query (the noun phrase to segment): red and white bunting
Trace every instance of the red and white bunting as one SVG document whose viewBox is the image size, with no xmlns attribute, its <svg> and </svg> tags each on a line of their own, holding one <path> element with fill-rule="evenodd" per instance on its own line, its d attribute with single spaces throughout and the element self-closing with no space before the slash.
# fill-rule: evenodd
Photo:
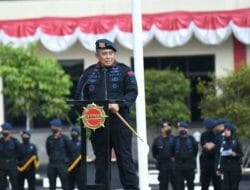
<svg viewBox="0 0 250 190">
<path fill-rule="evenodd" d="M 10 20 L 0 21 L 0 43 L 7 44 L 11 44 L 15 47 L 26 47 L 31 43 L 35 43 L 39 41 L 49 50 L 53 52 L 60 52 L 65 50 L 72 46 L 78 40 L 87 50 L 95 51 L 95 41 L 100 38 L 106 38 L 112 41 L 117 40 L 123 46 L 129 49 L 133 49 L 133 45 L 132 24 L 131 15 L 127 14 L 121 15 L 107 15 L 87 17 L 69 18 L 48 17 L 35 19 L 30 19 Z M 188 12 L 182 11 L 153 14 L 144 14 L 142 23 L 143 27 L 143 45 L 147 44 L 154 38 L 165 47 L 175 47 L 184 45 L 190 40 L 193 35 L 200 41 L 205 44 L 214 45 L 222 43 L 232 34 L 240 41 L 244 44 L 250 44 L 250 9 L 245 9 L 229 11 L 199 12 Z"/>
</svg>

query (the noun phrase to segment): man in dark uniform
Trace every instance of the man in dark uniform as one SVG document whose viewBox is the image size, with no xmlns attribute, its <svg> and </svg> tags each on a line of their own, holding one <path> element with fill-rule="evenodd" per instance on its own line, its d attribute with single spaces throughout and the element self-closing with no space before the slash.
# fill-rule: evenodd
<svg viewBox="0 0 250 190">
<path fill-rule="evenodd" d="M 2 128 L 2 132 L 1 132 L 3 137 L 0 138 L 0 189 L 3 190 L 7 188 L 7 176 L 9 176 L 10 181 L 12 188 L 12 190 L 18 190 L 18 175 L 17 166 L 18 160 L 22 152 L 21 151 L 21 145 L 19 141 L 15 138 L 11 136 L 12 125 L 8 123 L 4 123 L 1 127 Z"/>
<path fill-rule="evenodd" d="M 81 163 L 81 142 L 79 138 L 80 132 L 79 128 L 75 126 L 74 125 L 71 129 L 71 145 L 70 150 L 71 148 L 70 161 L 70 167 L 68 168 L 69 176 L 69 184 L 70 190 L 74 190 L 75 186 L 76 185 L 79 190 L 82 190 L 83 188 L 82 172 Z"/>
<path fill-rule="evenodd" d="M 208 119 L 204 121 L 204 126 L 206 127 L 206 131 L 202 133 L 200 141 L 201 149 L 202 147 L 202 152 L 200 157 L 200 161 L 201 171 L 200 178 L 202 189 L 203 190 L 208 190 L 209 188 L 210 181 L 212 180 L 214 188 L 214 190 L 220 190 L 221 188 L 220 182 L 216 173 L 214 169 L 215 165 L 216 148 L 215 145 L 215 135 L 213 131 L 214 126 L 215 128 L 216 121 L 212 119 Z"/>
<path fill-rule="evenodd" d="M 31 135 L 29 131 L 25 130 L 23 130 L 20 135 L 23 143 L 21 145 L 22 150 L 22 154 L 19 161 L 19 168 L 18 166 L 19 174 L 19 184 L 20 190 L 24 190 L 24 183 L 25 179 L 27 179 L 29 190 L 34 190 L 36 189 L 35 185 L 36 181 L 35 179 L 36 169 L 38 166 L 39 161 L 38 160 L 37 152 L 37 148 L 34 144 L 30 143 L 30 139 Z"/>
<path fill-rule="evenodd" d="M 225 123 L 229 122 L 227 120 L 223 118 L 218 118 L 220 119 L 216 120 L 215 127 L 214 126 L 213 131 L 215 135 L 215 140 L 216 152 L 220 152 L 221 149 L 223 144 L 224 138 Z M 220 170 L 221 164 L 221 156 L 219 155 L 218 159 L 215 160 L 219 160 L 215 163 L 215 171 Z M 222 189 L 222 175 L 217 175 L 217 180 L 220 185 L 217 187 L 220 189 Z"/>
<path fill-rule="evenodd" d="M 161 134 L 157 137 L 154 140 L 152 147 L 152 154 L 155 159 L 156 159 L 157 163 L 157 169 L 159 170 L 159 174 L 158 179 L 160 183 L 160 190 L 168 190 L 169 181 L 171 184 L 173 189 L 174 189 L 173 176 L 174 165 L 173 158 L 173 154 L 174 136 L 171 135 L 171 123 L 168 121 L 163 121 L 160 126 L 160 130 Z"/>
<path fill-rule="evenodd" d="M 76 94 L 76 98 L 79 99 L 83 98 L 89 100 L 120 99 L 125 101 L 119 104 L 115 102 L 109 104 L 110 142 L 111 148 L 113 147 L 116 154 L 120 177 L 121 182 L 125 190 L 138 190 L 138 177 L 133 163 L 131 151 L 132 141 L 132 133 L 114 113 L 118 112 L 129 122 L 129 107 L 135 102 L 137 95 L 137 83 L 133 72 L 129 67 L 124 64 L 117 62 L 115 58 L 116 53 L 116 49 L 113 43 L 106 39 L 101 39 L 96 41 L 96 58 L 98 59 L 98 63 L 90 67 L 84 72 L 79 81 Z M 96 184 L 105 184 L 105 180 L 107 179 L 107 157 L 105 130 L 104 128 L 99 128 L 92 134 L 91 139 L 96 159 L 95 163 L 96 165 L 96 175 L 95 180 Z"/>
<path fill-rule="evenodd" d="M 243 155 L 241 143 L 239 141 L 236 137 L 235 134 L 236 129 L 235 126 L 230 123 L 225 123 L 224 138 L 221 149 L 217 149 L 217 154 L 216 161 L 218 165 L 220 161 L 221 166 L 216 172 L 219 176 L 223 175 L 222 179 L 222 190 L 238 190 L 239 188 L 239 184 L 241 177 L 241 173 L 242 159 Z"/>
<path fill-rule="evenodd" d="M 185 184 L 184 182 L 186 179 L 188 190 L 194 190 L 194 181 L 196 165 L 196 158 L 198 150 L 198 144 L 195 140 L 194 137 L 188 134 L 188 130 L 189 126 L 186 122 L 182 121 L 178 123 L 178 127 L 179 135 L 175 137 L 174 142 L 174 149 L 175 167 L 174 178 L 175 180 L 176 190 L 184 190 L 185 188 Z"/>
<path fill-rule="evenodd" d="M 68 175 L 67 170 L 69 161 L 70 151 L 70 141 L 67 136 L 65 136 L 62 132 L 62 123 L 60 119 L 56 118 L 55 118 L 50 121 L 51 128 L 53 134 L 48 137 L 46 141 L 46 148 L 49 159 L 48 171 L 48 175 L 50 187 L 50 190 L 55 190 L 56 188 L 56 181 L 57 175 L 60 179 L 61 183 L 64 190 L 68 190 L 69 188 Z"/>
<path fill-rule="evenodd" d="M 213 131 L 215 135 L 215 142 L 217 147 L 221 147 L 224 136 L 224 131 L 225 127 L 224 124 L 228 122 L 227 120 L 223 118 L 218 118 L 220 119 L 216 120 L 215 127 L 214 126 Z"/>
</svg>

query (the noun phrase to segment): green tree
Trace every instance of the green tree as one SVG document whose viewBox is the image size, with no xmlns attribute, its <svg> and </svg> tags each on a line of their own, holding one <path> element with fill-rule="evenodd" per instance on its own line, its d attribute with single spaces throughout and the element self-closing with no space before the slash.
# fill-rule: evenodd
<svg viewBox="0 0 250 190">
<path fill-rule="evenodd" d="M 65 117 L 69 108 L 65 100 L 70 93 L 70 88 L 72 84 L 68 75 L 66 75 L 64 71 L 55 59 L 39 55 L 36 47 L 32 46 L 26 49 L 20 48 L 13 48 L 9 46 L 0 46 L 0 75 L 3 79 L 4 85 L 3 92 L 7 98 L 8 104 L 8 109 L 14 116 L 26 115 L 26 127 L 28 130 L 31 126 L 32 118 L 40 114 L 46 118 L 56 116 Z"/>
<path fill-rule="evenodd" d="M 145 82 L 146 104 L 146 108 L 147 120 L 150 125 L 155 127 L 161 119 L 168 119 L 175 123 L 180 120 L 190 121 L 190 111 L 186 103 L 187 98 L 190 92 L 190 84 L 188 79 L 186 79 L 183 73 L 178 71 L 166 70 L 145 70 Z"/>
<path fill-rule="evenodd" d="M 240 71 L 231 73 L 226 77 L 220 78 L 210 77 L 212 78 L 211 82 L 206 83 L 204 82 L 199 82 L 198 87 L 197 85 L 199 91 L 202 95 L 202 99 L 199 105 L 201 110 L 202 118 L 217 118 L 222 117 L 227 119 L 238 127 L 237 133 L 242 137 L 250 138 L 250 132 L 249 128 L 250 120 L 250 82 L 249 84 L 250 78 L 250 67 L 244 67 Z"/>
</svg>

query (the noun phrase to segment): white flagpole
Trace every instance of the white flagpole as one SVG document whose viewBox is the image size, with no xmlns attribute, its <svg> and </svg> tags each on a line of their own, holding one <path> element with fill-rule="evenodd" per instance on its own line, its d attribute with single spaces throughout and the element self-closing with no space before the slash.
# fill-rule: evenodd
<svg viewBox="0 0 250 190">
<path fill-rule="evenodd" d="M 3 92 L 2 94 L 3 88 L 3 82 L 1 76 L 0 79 L 0 125 L 4 123 L 4 105 Z"/>
<path fill-rule="evenodd" d="M 144 73 L 143 55 L 142 32 L 142 23 L 141 4 L 141 0 L 131 0 L 132 4 L 132 12 L 133 34 L 133 46 L 134 62 L 135 74 L 137 79 L 138 85 L 138 95 L 136 103 L 136 113 L 137 133 L 145 142 L 137 141 L 138 151 L 139 178 L 140 190 L 149 190 L 148 177 L 148 156 L 149 148 L 147 144 L 146 122 L 145 103 L 145 96 Z"/>
</svg>

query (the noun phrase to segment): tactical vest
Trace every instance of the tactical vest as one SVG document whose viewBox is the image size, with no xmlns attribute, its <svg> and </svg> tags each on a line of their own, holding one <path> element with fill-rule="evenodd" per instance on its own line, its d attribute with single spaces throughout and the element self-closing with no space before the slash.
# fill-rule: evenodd
<svg viewBox="0 0 250 190">
<path fill-rule="evenodd" d="M 189 158 L 193 156 L 193 139 L 190 137 L 180 139 L 182 138 L 180 137 L 176 137 L 175 142 L 175 155 L 177 158 L 186 159 L 184 158 Z"/>
</svg>

